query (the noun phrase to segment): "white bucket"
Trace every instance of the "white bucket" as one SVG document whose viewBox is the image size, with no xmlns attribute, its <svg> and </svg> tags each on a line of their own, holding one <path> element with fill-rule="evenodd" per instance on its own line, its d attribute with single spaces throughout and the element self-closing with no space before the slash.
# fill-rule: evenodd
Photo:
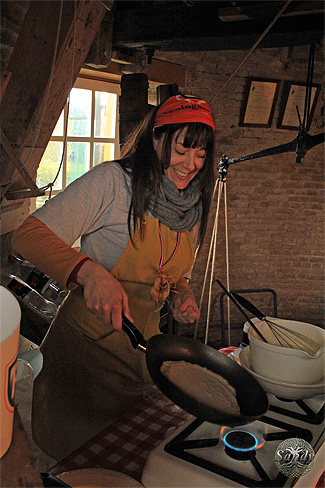
<svg viewBox="0 0 325 488">
<path fill-rule="evenodd" d="M 0 436 L 1 442 L 0 459 L 6 453 L 10 446 L 12 438 L 14 407 L 14 398 L 16 374 L 18 348 L 19 346 L 19 339 L 21 312 L 19 303 L 13 294 L 6 288 L 0 285 L 0 348 L 1 370 L 1 382 L 0 386 L 1 396 L 0 407 L 1 429 Z"/>
</svg>

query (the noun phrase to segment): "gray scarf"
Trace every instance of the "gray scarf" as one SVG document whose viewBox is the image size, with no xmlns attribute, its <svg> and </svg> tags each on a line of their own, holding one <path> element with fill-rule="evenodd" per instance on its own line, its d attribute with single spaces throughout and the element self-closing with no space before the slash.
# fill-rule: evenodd
<svg viewBox="0 0 325 488">
<path fill-rule="evenodd" d="M 194 178 L 184 190 L 178 190 L 175 184 L 163 175 L 160 191 L 157 200 L 150 202 L 149 209 L 152 215 L 157 218 L 160 222 L 167 226 L 172 230 L 181 232 L 190 230 L 200 221 L 202 214 L 202 203 L 201 198 L 200 183 L 198 177 Z"/>
</svg>

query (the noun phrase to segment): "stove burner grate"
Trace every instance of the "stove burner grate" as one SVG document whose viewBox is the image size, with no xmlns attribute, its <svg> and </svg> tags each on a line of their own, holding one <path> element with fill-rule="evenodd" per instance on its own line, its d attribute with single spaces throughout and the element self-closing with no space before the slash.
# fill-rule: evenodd
<svg viewBox="0 0 325 488">
<path fill-rule="evenodd" d="M 305 401 L 301 400 L 287 400 L 282 398 L 278 400 L 280 400 L 283 402 L 295 402 L 300 409 L 300 411 L 290 410 L 283 407 L 278 406 L 274 405 L 270 405 L 269 410 L 294 419 L 298 420 L 315 425 L 319 425 L 323 423 L 325 416 L 325 404 L 322 405 L 318 412 L 314 412 L 306 403 Z"/>
<path fill-rule="evenodd" d="M 195 449 L 214 446 L 218 444 L 220 438 L 200 439 L 187 439 L 205 420 L 196 419 L 191 423 L 185 429 L 169 442 L 165 446 L 165 451 L 174 456 L 205 469 L 218 475 L 236 482 L 242 486 L 263 488 L 283 487 L 287 480 L 286 476 L 279 472 L 272 480 L 270 478 L 257 458 L 255 450 L 245 451 L 249 453 L 249 458 L 244 460 L 251 463 L 260 480 L 256 480 L 220 465 L 202 458 L 191 452 L 191 449 Z M 260 420 L 267 424 L 274 425 L 284 430 L 266 434 L 265 441 L 283 440 L 292 437 L 297 437 L 302 438 L 308 442 L 311 442 L 313 436 L 309 430 L 293 426 L 277 420 L 266 417 L 262 417 Z M 239 462 L 243 461 L 242 457 Z"/>
</svg>

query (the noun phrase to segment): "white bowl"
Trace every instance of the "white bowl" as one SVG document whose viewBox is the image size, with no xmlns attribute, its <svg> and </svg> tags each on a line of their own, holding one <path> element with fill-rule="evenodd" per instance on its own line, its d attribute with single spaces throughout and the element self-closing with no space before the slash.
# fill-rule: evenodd
<svg viewBox="0 0 325 488">
<path fill-rule="evenodd" d="M 263 342 L 251 325 L 248 332 L 251 355 L 251 362 L 252 370 L 264 377 L 273 380 L 288 383 L 310 385 L 318 383 L 322 380 L 324 373 L 325 339 L 325 332 L 322 328 L 306 323 L 276 318 L 267 317 L 267 319 L 281 326 L 286 327 L 315 341 L 319 346 L 317 352 L 312 356 L 303 350 L 290 347 L 283 347 L 278 344 L 273 334 L 271 329 L 266 322 L 254 319 L 253 321 L 255 325 L 265 338 L 267 342 Z"/>
<path fill-rule="evenodd" d="M 278 397 L 284 398 L 288 400 L 294 400 L 310 398 L 323 394 L 325 391 L 324 377 L 320 383 L 309 385 L 311 384 L 306 385 L 282 382 L 263 377 L 252 370 L 251 361 L 251 353 L 250 346 L 246 346 L 239 354 L 239 364 L 250 373 L 252 374 L 266 392 L 270 393 Z"/>
</svg>

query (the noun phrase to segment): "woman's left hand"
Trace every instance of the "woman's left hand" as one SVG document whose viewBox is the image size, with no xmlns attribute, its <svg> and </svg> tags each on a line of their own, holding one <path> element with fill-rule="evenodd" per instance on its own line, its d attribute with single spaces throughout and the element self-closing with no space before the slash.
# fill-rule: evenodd
<svg viewBox="0 0 325 488">
<path fill-rule="evenodd" d="M 175 320 L 181 323 L 192 323 L 200 317 L 200 313 L 193 293 L 189 288 L 178 291 L 174 294 L 173 299 L 171 306 L 173 314 Z"/>
</svg>

